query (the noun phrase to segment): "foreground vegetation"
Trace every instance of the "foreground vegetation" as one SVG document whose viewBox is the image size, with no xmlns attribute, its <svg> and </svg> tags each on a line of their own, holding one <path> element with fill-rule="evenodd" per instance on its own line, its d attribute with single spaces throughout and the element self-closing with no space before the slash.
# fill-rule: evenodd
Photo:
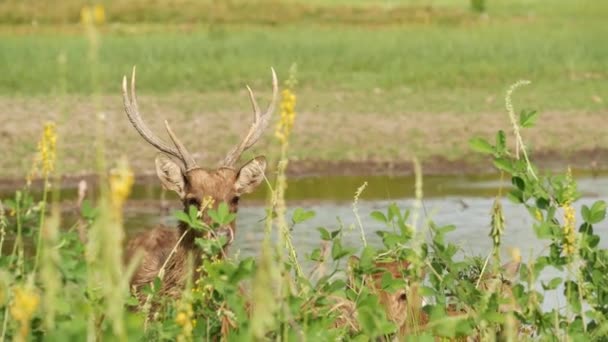
<svg viewBox="0 0 608 342">
<path fill-rule="evenodd" d="M 435 337 L 455 338 L 478 337 L 484 340 L 604 340 L 607 334 L 608 256 L 593 228 L 606 218 L 606 203 L 600 200 L 576 213 L 574 207 L 579 195 L 570 171 L 558 176 L 544 176 L 533 164 L 519 131 L 534 126 L 538 113 L 524 110 L 517 118 L 510 100 L 513 89 L 526 83 L 517 83 L 507 94 L 508 117 L 514 129 L 513 144 L 508 144 L 505 132 L 499 131 L 492 143 L 480 136 L 469 140 L 471 149 L 490 156 L 503 177 L 510 177 L 512 186 L 498 191 L 489 219 L 493 249 L 485 256 L 463 256 L 445 237 L 458 227 L 436 225 L 422 213 L 423 187 L 422 171 L 417 161 L 416 201 L 411 208 L 400 208 L 393 204 L 370 215 L 386 225 L 379 245 L 368 244 L 364 227 L 319 227 L 320 246 L 304 256 L 291 239 L 290 231 L 302 227 L 316 213 L 298 208 L 286 218 L 284 196 L 286 184 L 285 173 L 296 98 L 286 91 L 280 119 L 275 133 L 281 146 L 277 178 L 270 183 L 271 192 L 267 208 L 266 233 L 257 258 L 217 257 L 222 241 L 198 240 L 203 260 L 200 277 L 188 282 L 177 302 L 160 298 L 155 289 L 161 288 L 163 273 L 144 292 L 158 305 L 127 309 L 138 305 L 127 286 L 134 265 L 123 266 L 121 248 L 123 237 L 122 206 L 132 186 L 133 174 L 124 161 L 109 173 L 105 172 L 103 133 L 100 129 L 97 143 L 101 193 L 94 203 L 83 202 L 80 221 L 71 228 L 62 223 L 56 190 L 50 202 L 47 195 L 55 171 L 57 138 L 53 125 L 48 125 L 38 145 L 39 152 L 33 170 L 41 174 L 46 188 L 42 198 L 32 198 L 28 187 L 16 192 L 14 198 L 3 199 L 0 212 L 1 242 L 14 241 L 8 252 L 0 255 L 0 320 L 2 327 L 0 338 L 11 340 L 96 340 L 246 340 L 379 339 L 408 338 L 433 341 Z M 531 228 L 546 245 L 524 263 L 516 250 L 509 266 L 516 277 L 507 279 L 507 270 L 501 268 L 501 237 L 506 233 L 501 201 L 511 200 L 526 208 L 534 221 Z M 209 227 L 198 220 L 196 209 L 174 214 L 178 219 L 189 224 L 192 229 L 209 230 L 235 219 L 222 204 L 210 215 L 216 222 Z M 563 306 L 548 309 L 542 305 L 545 292 L 556 289 L 563 291 Z M 342 242 L 345 234 L 360 234 L 361 246 L 347 246 Z M 545 283 L 538 280 L 550 268 L 556 268 L 564 274 Z M 353 215 L 358 218 L 357 200 L 364 187 L 359 188 L 353 202 Z M 304 258 L 311 267 L 301 267 Z"/>
</svg>

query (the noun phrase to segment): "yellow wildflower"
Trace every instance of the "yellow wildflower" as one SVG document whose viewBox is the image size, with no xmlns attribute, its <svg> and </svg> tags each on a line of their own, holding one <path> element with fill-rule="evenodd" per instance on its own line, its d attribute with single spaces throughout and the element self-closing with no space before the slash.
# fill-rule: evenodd
<svg viewBox="0 0 608 342">
<path fill-rule="evenodd" d="M 56 140 L 57 142 L 56 128 L 54 123 L 46 123 L 44 129 L 43 137 L 39 144 L 39 149 L 40 157 L 42 164 L 42 170 L 45 176 L 54 170 L 54 165 L 56 157 Z"/>
<path fill-rule="evenodd" d="M 47 122 L 44 126 L 43 134 L 38 142 L 36 158 L 35 156 L 34 161 L 31 169 L 26 178 L 28 187 L 31 183 L 34 176 L 40 170 L 45 178 L 54 170 L 56 155 L 56 147 L 57 137 L 55 124 L 51 122 Z"/>
<path fill-rule="evenodd" d="M 14 298 L 10 308 L 10 312 L 13 319 L 19 323 L 20 327 L 17 340 L 26 340 L 29 333 L 30 322 L 39 305 L 40 298 L 36 291 L 30 287 L 15 287 L 13 290 L 14 294 Z"/>
<path fill-rule="evenodd" d="M 115 208 L 121 208 L 126 200 L 130 194 L 134 181 L 134 176 L 133 171 L 129 168 L 128 164 L 124 158 L 120 162 L 118 167 L 110 171 L 110 175 L 109 179 L 111 194 L 112 203 L 114 204 Z"/>
<path fill-rule="evenodd" d="M 92 14 L 93 22 L 98 25 L 100 25 L 104 23 L 106 18 L 105 11 L 105 7 L 104 9 L 103 5 L 98 4 L 93 7 Z"/>
<path fill-rule="evenodd" d="M 538 221 L 542 221 L 543 220 L 543 216 L 541 211 L 538 209 L 536 209 L 535 212 L 535 217 Z"/>
<path fill-rule="evenodd" d="M 295 110 L 296 102 L 296 96 L 293 90 L 294 87 L 297 82 L 295 75 L 295 64 L 290 70 L 290 76 L 286 83 L 286 88 L 281 93 L 280 114 L 280 118 L 275 130 L 275 135 L 284 146 L 287 142 L 295 121 L 296 114 Z"/>
<path fill-rule="evenodd" d="M 575 209 L 569 204 L 564 207 L 564 235 L 563 246 L 565 254 L 569 256 L 570 255 L 574 254 L 575 250 L 576 235 L 575 228 Z"/>
<path fill-rule="evenodd" d="M 178 337 L 178 341 L 187 340 L 191 338 L 194 327 L 196 322 L 193 318 L 194 314 L 192 309 L 191 304 L 186 304 L 183 308 L 177 315 L 175 319 L 176 324 L 177 324 L 183 329 Z"/>
<path fill-rule="evenodd" d="M 571 203 L 576 199 L 576 184 L 573 179 L 571 169 L 569 166 L 566 175 L 566 190 L 564 194 L 564 203 L 562 207 L 564 211 L 564 232 L 563 247 L 565 255 L 569 256 L 575 253 L 576 232 L 575 227 L 575 214 L 576 212 Z"/>
<path fill-rule="evenodd" d="M 81 9 L 80 16 L 80 20 L 83 25 L 90 25 L 93 21 L 93 16 L 91 8 L 89 6 L 85 6 Z"/>
<path fill-rule="evenodd" d="M 175 320 L 178 325 L 183 326 L 185 325 L 187 321 L 187 317 L 186 313 L 182 312 L 179 312 L 176 317 Z"/>
<path fill-rule="evenodd" d="M 576 199 L 577 193 L 576 188 L 576 184 L 573 178 L 571 169 L 572 168 L 568 167 L 566 175 L 566 179 L 565 184 L 566 187 L 564 195 L 564 202 L 567 204 L 574 202 Z"/>
<path fill-rule="evenodd" d="M 284 89 L 281 93 L 282 99 L 280 105 L 280 119 L 277 125 L 275 132 L 275 136 L 284 144 L 287 140 L 291 132 L 295 119 L 295 111 L 296 97 L 294 93 L 289 89 Z"/>
<path fill-rule="evenodd" d="M 88 26 L 92 24 L 96 25 L 100 25 L 105 23 L 106 18 L 105 9 L 102 4 L 97 4 L 92 7 L 85 6 L 81 9 L 80 16 L 80 20 L 82 25 Z"/>
</svg>

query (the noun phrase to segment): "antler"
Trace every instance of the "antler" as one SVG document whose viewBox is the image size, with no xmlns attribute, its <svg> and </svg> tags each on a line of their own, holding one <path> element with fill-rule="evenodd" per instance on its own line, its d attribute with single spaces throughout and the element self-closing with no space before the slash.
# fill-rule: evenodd
<svg viewBox="0 0 608 342">
<path fill-rule="evenodd" d="M 278 98 L 278 83 L 276 74 L 273 68 L 271 68 L 272 75 L 273 91 L 272 99 L 265 113 L 261 113 L 259 106 L 250 87 L 248 85 L 247 87 L 254 114 L 252 123 L 249 130 L 241 142 L 232 149 L 227 155 L 221 164 L 224 167 L 232 167 L 240 157 L 243 152 L 255 144 L 261 136 L 264 130 L 268 125 L 271 116 L 275 109 Z"/>
<path fill-rule="evenodd" d="M 135 67 L 133 67 L 131 79 L 131 93 L 130 98 L 127 89 L 127 80 L 126 76 L 123 77 L 122 88 L 125 111 L 130 121 L 139 134 L 149 143 L 159 150 L 177 158 L 184 164 L 186 171 L 197 167 L 197 164 L 193 157 L 173 132 L 170 127 L 168 121 L 165 120 L 165 126 L 170 138 L 177 149 L 170 146 L 161 139 L 156 136 L 146 125 L 143 121 L 139 113 L 135 90 Z"/>
</svg>

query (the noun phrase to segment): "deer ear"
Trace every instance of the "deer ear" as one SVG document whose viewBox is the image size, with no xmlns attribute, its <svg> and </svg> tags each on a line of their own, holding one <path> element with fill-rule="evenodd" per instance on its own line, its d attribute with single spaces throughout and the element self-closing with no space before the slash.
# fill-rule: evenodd
<svg viewBox="0 0 608 342">
<path fill-rule="evenodd" d="M 520 261 L 511 261 L 502 265 L 503 275 L 504 278 L 509 281 L 514 281 L 517 277 L 519 274 L 521 263 Z"/>
<path fill-rule="evenodd" d="M 158 176 L 161 182 L 162 186 L 166 189 L 171 190 L 175 192 L 179 195 L 180 199 L 183 199 L 185 194 L 185 179 L 180 166 L 168 157 L 162 154 L 158 154 L 155 160 L 157 176 Z"/>
<path fill-rule="evenodd" d="M 262 182 L 264 178 L 264 174 L 266 167 L 267 163 L 265 157 L 261 156 L 258 156 L 246 164 L 239 170 L 234 187 L 235 192 L 238 197 L 243 194 L 250 193 Z"/>
</svg>

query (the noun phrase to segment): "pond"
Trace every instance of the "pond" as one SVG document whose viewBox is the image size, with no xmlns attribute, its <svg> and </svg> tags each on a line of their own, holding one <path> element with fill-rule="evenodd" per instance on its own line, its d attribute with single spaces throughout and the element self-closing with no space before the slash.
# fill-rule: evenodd
<svg viewBox="0 0 608 342">
<path fill-rule="evenodd" d="M 370 213 L 376 210 L 385 211 L 390 203 L 395 203 L 402 209 L 409 208 L 413 205 L 414 177 L 375 177 L 362 177 L 308 178 L 290 181 L 287 192 L 288 218 L 295 207 L 315 211 L 316 217 L 296 226 L 292 232 L 294 241 L 302 254 L 319 245 L 320 240 L 317 226 L 335 230 L 341 223 L 346 227 L 355 226 L 351 233 L 348 228 L 345 240 L 354 246 L 360 245 L 360 233 L 353 210 L 353 199 L 355 192 L 364 182 L 369 183 L 359 199 L 357 207 L 369 243 L 381 243 L 375 231 L 385 228 L 381 223 L 371 218 Z M 423 208 L 420 213 L 420 224 L 429 218 L 439 225 L 455 225 L 457 229 L 448 235 L 451 241 L 459 245 L 467 255 L 486 255 L 491 247 L 491 241 L 488 237 L 492 205 L 500 184 L 498 175 L 480 176 L 425 176 L 423 189 L 424 193 Z M 241 201 L 237 222 L 238 232 L 232 248 L 240 251 L 240 255 L 251 255 L 257 252 L 264 235 L 264 194 L 258 192 L 249 198 L 244 197 Z M 532 220 L 526 209 L 503 198 L 502 202 L 506 220 L 506 227 L 503 242 L 504 247 L 518 247 L 524 257 L 543 251 L 546 242 L 537 239 L 532 228 Z M 134 206 L 125 213 L 125 224 L 130 233 L 161 223 L 173 226 L 177 222 L 170 213 L 162 215 L 156 208 Z M 583 174 L 576 177 L 582 197 L 577 203 L 577 214 L 583 204 L 589 205 L 600 199 L 608 200 L 608 177 L 595 177 Z M 608 229 L 602 229 L 601 223 L 596 229 L 602 238 L 601 246 L 608 247 Z M 135 197 L 140 198 L 146 193 L 158 196 L 158 189 L 148 190 L 137 189 Z M 179 204 L 172 202 L 173 208 L 177 210 Z M 507 188 L 511 185 L 504 183 Z"/>
<path fill-rule="evenodd" d="M 339 228 L 340 223 L 347 227 L 344 242 L 353 247 L 361 247 L 360 232 L 353 210 L 353 197 L 357 189 L 366 181 L 367 185 L 356 205 L 367 240 L 370 244 L 380 245 L 380 240 L 375 232 L 385 228 L 381 223 L 371 218 L 370 213 L 376 210 L 385 211 L 390 203 L 395 203 L 402 209 L 411 208 L 414 201 L 414 177 L 403 177 L 373 176 L 369 177 L 326 177 L 290 180 L 287 193 L 288 219 L 294 209 L 298 207 L 316 212 L 315 218 L 295 226 L 292 232 L 292 238 L 301 259 L 315 247 L 319 247 L 321 242 L 317 227 L 324 227 L 330 230 Z M 428 219 L 433 220 L 438 226 L 453 224 L 457 228 L 447 236 L 448 240 L 460 246 L 463 255 L 487 256 L 491 249 L 491 240 L 488 236 L 490 228 L 490 214 L 500 183 L 498 175 L 477 176 L 429 176 L 424 178 L 424 197 L 419 223 L 423 224 Z M 125 212 L 125 226 L 129 235 L 161 223 L 172 226 L 178 223 L 170 212 L 179 209 L 179 202 L 167 193 L 172 208 L 169 213 L 159 210 L 161 191 L 155 183 L 137 185 L 132 196 L 134 200 Z M 254 256 L 258 254 L 264 235 L 264 192 L 260 191 L 242 199 L 237 220 L 237 232 L 235 241 L 231 247 L 230 253 L 242 256 Z M 524 262 L 547 251 L 548 242 L 537 239 L 532 228 L 532 220 L 526 209 L 504 198 L 502 202 L 507 225 L 503 239 L 503 254 L 506 258 L 508 247 L 516 247 L 520 249 Z M 576 204 L 577 216 L 583 204 L 589 205 L 598 200 L 608 200 L 608 178 L 605 174 L 598 177 L 583 173 L 575 174 L 582 197 Z M 601 237 L 600 247 L 608 248 L 608 225 L 604 222 L 594 228 Z M 553 295 L 546 294 L 545 305 L 552 306 L 558 305 L 564 299 L 559 290 Z M 544 272 L 541 281 L 547 281 L 556 276 L 564 276 L 559 271 L 551 269 Z M 75 190 L 67 190 L 64 197 L 73 197 Z M 510 184 L 505 181 L 504 186 L 509 188 Z M 147 204 L 143 205 L 133 204 L 138 202 Z M 579 215 L 577 224 L 581 223 Z"/>
</svg>

